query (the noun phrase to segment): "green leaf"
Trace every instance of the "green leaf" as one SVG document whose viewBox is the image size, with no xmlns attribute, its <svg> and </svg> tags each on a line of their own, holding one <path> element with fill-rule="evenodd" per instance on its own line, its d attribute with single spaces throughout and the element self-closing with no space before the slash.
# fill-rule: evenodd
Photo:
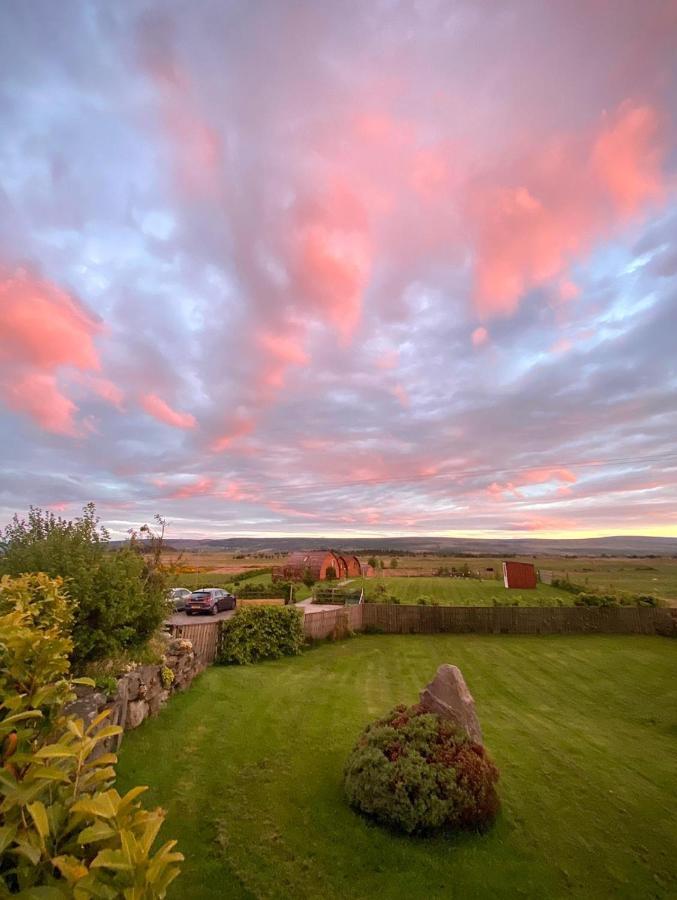
<svg viewBox="0 0 677 900">
<path fill-rule="evenodd" d="M 96 686 L 95 680 L 88 677 L 78 677 L 70 680 L 71 684 L 76 685 L 80 685 L 92 687 Z"/>
<path fill-rule="evenodd" d="M 0 856 L 3 854 L 7 847 L 12 843 L 16 836 L 17 832 L 16 826 L 11 826 L 8 825 L 0 827 Z"/>
<path fill-rule="evenodd" d="M 41 857 L 41 849 L 25 840 L 16 841 L 15 848 L 15 852 L 26 857 L 30 861 L 33 866 L 37 865 Z"/>
<path fill-rule="evenodd" d="M 83 845 L 95 842 L 109 838 L 116 833 L 114 828 L 102 821 L 97 821 L 95 824 L 84 829 L 78 836 L 78 843 Z"/>
<path fill-rule="evenodd" d="M 125 855 L 121 850 L 104 849 L 98 853 L 94 860 L 91 864 L 91 868 L 108 868 L 118 870 L 130 870 L 134 868 L 127 860 Z"/>
<path fill-rule="evenodd" d="M 5 726 L 10 725 L 17 722 L 26 720 L 43 718 L 43 713 L 39 710 L 30 710 L 10 715 L 2 720 L 3 731 Z"/>
<path fill-rule="evenodd" d="M 31 771 L 32 778 L 54 781 L 68 782 L 69 778 L 67 774 L 53 766 L 40 766 Z"/>
</svg>

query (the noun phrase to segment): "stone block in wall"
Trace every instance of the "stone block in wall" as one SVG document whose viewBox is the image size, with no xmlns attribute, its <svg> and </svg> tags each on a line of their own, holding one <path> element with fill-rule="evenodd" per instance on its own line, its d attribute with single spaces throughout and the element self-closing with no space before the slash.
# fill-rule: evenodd
<svg viewBox="0 0 677 900">
<path fill-rule="evenodd" d="M 170 690 L 162 690 L 153 695 L 153 697 L 148 701 L 149 713 L 150 716 L 156 715 L 169 698 L 170 694 Z"/>
<path fill-rule="evenodd" d="M 149 707 L 147 701 L 140 699 L 128 703 L 126 723 L 126 729 L 130 730 L 139 726 L 149 714 Z"/>
</svg>

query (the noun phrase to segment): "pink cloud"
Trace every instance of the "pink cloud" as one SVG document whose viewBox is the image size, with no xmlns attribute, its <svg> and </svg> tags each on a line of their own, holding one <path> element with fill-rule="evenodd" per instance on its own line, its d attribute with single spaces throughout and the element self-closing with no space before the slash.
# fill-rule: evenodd
<svg viewBox="0 0 677 900">
<path fill-rule="evenodd" d="M 115 383 L 108 379 L 97 376 L 90 376 L 85 380 L 87 385 L 96 395 L 121 411 L 123 410 L 124 393 Z"/>
<path fill-rule="evenodd" d="M 169 497 L 173 499 L 186 499 L 191 497 L 208 495 L 214 493 L 214 482 L 211 478 L 203 477 L 191 483 L 181 486 L 171 493 Z"/>
<path fill-rule="evenodd" d="M 567 338 L 561 338 L 554 343 L 550 348 L 550 353 L 557 354 L 564 353 L 571 349 L 572 345 L 571 341 Z"/>
<path fill-rule="evenodd" d="M 653 202 L 660 200 L 664 192 L 661 166 L 665 151 L 655 108 L 623 103 L 612 117 L 606 117 L 597 133 L 557 138 L 505 170 L 469 186 L 466 211 L 473 235 L 475 262 L 475 307 L 483 318 L 513 313 L 525 292 L 560 276 L 564 300 L 573 298 L 575 292 L 563 275 L 572 260 L 588 252 L 593 244 L 618 228 L 618 211 L 626 218 L 640 214 Z"/>
<path fill-rule="evenodd" d="M 147 413 L 159 421 L 176 428 L 189 429 L 196 427 L 197 423 L 195 417 L 191 414 L 178 412 L 171 408 L 164 400 L 153 394 L 145 394 L 140 397 L 140 404 Z"/>
<path fill-rule="evenodd" d="M 235 419 L 228 430 L 217 437 L 211 444 L 210 449 L 214 452 L 220 452 L 230 447 L 234 441 L 251 433 L 255 426 L 255 422 L 253 418 L 247 416 L 243 416 Z"/>
<path fill-rule="evenodd" d="M 376 365 L 379 369 L 386 370 L 390 370 L 396 368 L 399 363 L 399 351 L 387 351 L 381 354 L 376 360 Z"/>
<path fill-rule="evenodd" d="M 302 367 L 309 365 L 310 358 L 303 346 L 305 335 L 305 328 L 299 327 L 296 332 L 281 327 L 277 332 L 263 330 L 256 335 L 256 342 L 262 354 L 261 374 L 260 379 L 261 384 L 270 388 L 281 388 L 284 384 L 286 372 L 291 366 Z"/>
<path fill-rule="evenodd" d="M 102 332 L 101 324 L 88 315 L 75 299 L 52 283 L 19 269 L 13 276 L 0 277 L 0 392 L 11 409 L 31 416 L 42 429 L 56 433 L 73 436 L 81 433 L 74 420 L 78 407 L 64 392 L 57 382 L 57 373 L 63 370 L 97 370 L 101 367 L 93 338 Z"/>
<path fill-rule="evenodd" d="M 486 328 L 482 326 L 475 329 L 472 333 L 471 338 L 473 346 L 478 347 L 486 343 L 488 339 L 489 334 Z"/>
<path fill-rule="evenodd" d="M 5 400 L 10 408 L 30 415 L 44 430 L 74 437 L 80 433 L 73 417 L 77 409 L 73 402 L 59 390 L 54 376 L 37 372 L 29 372 L 5 384 Z"/>
<path fill-rule="evenodd" d="M 605 117 L 604 125 L 593 146 L 593 165 L 597 175 L 604 185 L 620 213 L 625 216 L 631 216 L 638 212 L 647 202 L 660 200 L 664 193 L 663 177 L 661 169 L 664 149 L 660 134 L 659 118 L 655 109 L 649 106 L 635 106 L 626 101 L 613 116 Z"/>
<path fill-rule="evenodd" d="M 410 399 L 406 389 L 399 383 L 393 387 L 391 392 L 398 401 L 403 408 L 408 408 L 410 404 Z"/>
</svg>

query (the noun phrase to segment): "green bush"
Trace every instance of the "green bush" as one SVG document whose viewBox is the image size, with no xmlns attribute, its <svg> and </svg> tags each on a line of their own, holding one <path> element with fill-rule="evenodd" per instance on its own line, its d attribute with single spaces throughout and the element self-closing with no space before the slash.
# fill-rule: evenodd
<svg viewBox="0 0 677 900">
<path fill-rule="evenodd" d="M 289 655 L 296 655 L 301 652 L 305 639 L 303 624 L 303 611 L 293 606 L 265 606 L 263 607 L 245 607 L 237 610 L 231 618 L 222 622 L 219 662 L 226 664 L 249 664 L 264 659 L 274 659 Z"/>
<path fill-rule="evenodd" d="M 165 577 L 152 557 L 138 552 L 133 546 L 115 551 L 110 551 L 108 533 L 101 527 L 93 504 L 88 504 L 79 518 L 69 521 L 32 507 L 26 521 L 15 517 L 3 534 L 8 548 L 0 558 L 0 574 L 16 575 L 43 572 L 52 577 L 62 577 L 74 609 L 72 660 L 78 668 L 88 661 L 104 658 L 144 644 L 156 630 L 167 614 Z"/>
<path fill-rule="evenodd" d="M 173 850 L 175 840 L 153 850 L 165 814 L 159 809 L 146 811 L 136 799 L 146 788 L 135 787 L 122 797 L 114 788 L 116 755 L 95 753 L 102 742 L 121 733 L 121 727 L 104 724 L 109 711 L 102 712 L 86 729 L 81 719 L 63 715 L 64 704 L 74 697 L 68 661 L 73 646 L 68 631 L 73 617 L 73 601 L 64 594 L 61 580 L 38 574 L 0 579 L 0 896 L 47 898 L 162 898 L 179 871 L 178 863 L 184 858 Z"/>
<path fill-rule="evenodd" d="M 578 594 L 574 602 L 574 606 L 593 607 L 618 607 L 620 604 L 619 597 L 609 594 L 599 594 L 588 592 Z"/>
<path fill-rule="evenodd" d="M 410 707 L 398 706 L 390 714 L 367 727 L 348 759 L 344 776 L 344 789 L 351 805 L 382 824 L 402 830 L 408 834 L 429 832 L 438 828 L 483 830 L 494 820 L 500 806 L 497 791 L 498 771 L 483 747 L 471 741 L 464 732 L 442 717 L 428 713 L 418 706 Z"/>
</svg>

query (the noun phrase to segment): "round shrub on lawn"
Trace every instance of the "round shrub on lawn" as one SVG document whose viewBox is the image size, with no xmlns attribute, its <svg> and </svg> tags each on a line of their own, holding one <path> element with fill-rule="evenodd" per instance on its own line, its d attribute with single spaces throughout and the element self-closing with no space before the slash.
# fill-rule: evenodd
<svg viewBox="0 0 677 900">
<path fill-rule="evenodd" d="M 398 828 L 410 834 L 444 828 L 483 830 L 491 824 L 500 808 L 496 789 L 499 773 L 483 746 L 475 743 L 449 720 L 427 712 L 421 706 L 398 706 L 390 714 L 367 727 L 347 761 L 344 785 L 350 804 L 381 823 Z"/>
</svg>

